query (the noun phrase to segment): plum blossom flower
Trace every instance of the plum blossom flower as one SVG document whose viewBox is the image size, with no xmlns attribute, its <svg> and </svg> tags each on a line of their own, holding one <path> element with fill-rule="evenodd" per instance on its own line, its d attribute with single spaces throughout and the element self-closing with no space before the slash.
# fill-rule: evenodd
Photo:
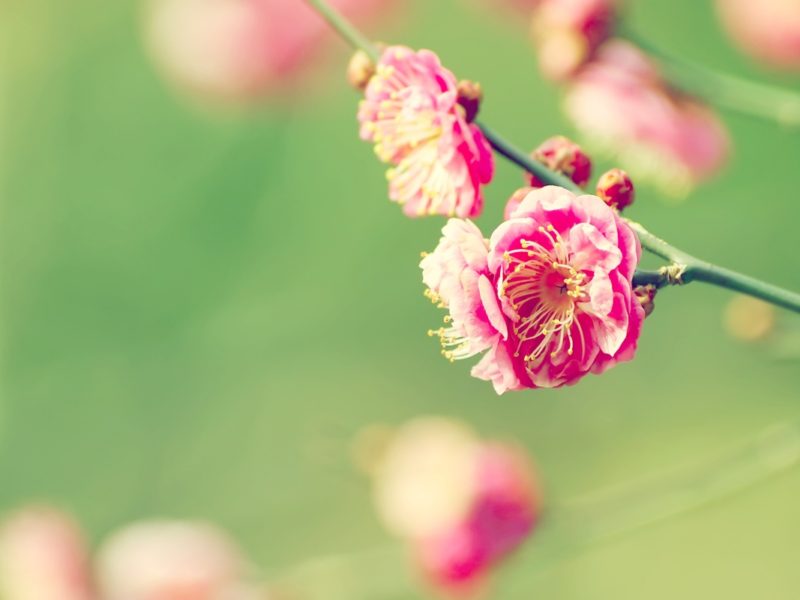
<svg viewBox="0 0 800 600">
<path fill-rule="evenodd" d="M 616 40 L 603 45 L 594 60 L 574 77 L 568 90 L 565 103 L 566 112 L 590 143 L 598 149 L 614 156 L 637 178 L 646 178 L 655 182 L 664 192 L 677 197 L 683 196 L 697 183 L 713 175 L 724 163 L 729 153 L 729 138 L 723 125 L 709 108 L 668 88 L 657 69 L 647 56 L 628 42 Z"/>
<path fill-rule="evenodd" d="M 23 510 L 9 517 L 0 531 L 0 597 L 12 600 L 89 600 L 94 597 L 86 547 L 79 529 L 68 516 L 52 508 L 35 507 Z"/>
<path fill-rule="evenodd" d="M 465 424 L 442 418 L 429 417 L 411 421 L 396 432 L 375 475 L 375 497 L 378 511 L 384 522 L 394 533 L 407 541 L 422 572 L 437 589 L 453 593 L 466 593 L 482 586 L 492 568 L 518 547 L 533 531 L 541 510 L 540 489 L 531 464 L 521 449 L 511 444 L 482 439 Z"/>
<path fill-rule="evenodd" d="M 717 11 L 724 26 L 730 36 L 743 51 L 767 65 L 786 70 L 800 70 L 800 4 L 795 0 L 760 0 L 756 2 L 749 0 L 716 0 Z"/>
<path fill-rule="evenodd" d="M 147 25 L 147 42 L 155 63 L 166 76 L 180 87 L 204 99 L 244 102 L 253 101 L 286 89 L 297 80 L 299 74 L 314 63 L 325 40 L 333 37 L 322 18 L 304 2 L 281 0 L 152 0 Z M 331 0 L 332 4 L 349 16 L 371 19 L 394 4 L 397 0 Z"/>
<path fill-rule="evenodd" d="M 472 368 L 472 376 L 492 382 L 497 393 L 524 388 L 550 388 L 573 384 L 589 373 L 602 373 L 610 367 L 633 358 L 645 313 L 632 293 L 632 279 L 642 251 L 636 235 L 616 211 L 594 195 L 576 195 L 562 188 L 551 186 L 531 191 L 506 221 L 499 226 L 487 241 L 472 222 L 451 219 L 443 230 L 443 236 L 437 248 L 420 262 L 428 297 L 449 311 L 443 326 L 428 333 L 440 337 L 444 355 L 451 360 L 467 358 L 485 351 L 482 360 Z"/>
<path fill-rule="evenodd" d="M 223 532 L 212 525 L 199 522 L 173 521 L 143 521 L 128 526 L 112 535 L 99 552 L 97 562 L 99 588 L 105 600 L 123 600 L 151 598 L 179 598 L 183 600 L 203 600 L 221 598 L 233 600 L 253 600 L 264 597 L 246 579 L 246 564 L 234 542 Z"/>
<path fill-rule="evenodd" d="M 387 173 L 390 199 L 401 204 L 405 214 L 412 217 L 437 214 L 463 217 L 476 216 L 481 212 L 483 203 L 481 186 L 491 181 L 494 167 L 490 146 L 477 126 L 466 121 L 465 112 L 458 102 L 458 84 L 452 73 L 443 67 L 435 53 L 426 50 L 414 51 L 402 45 L 386 48 L 376 66 L 376 72 L 367 86 L 358 114 L 362 139 L 374 142 L 376 155 L 384 162 L 394 165 Z"/>
<path fill-rule="evenodd" d="M 531 32 L 537 50 L 540 68 L 545 76 L 555 80 L 563 80 L 571 76 L 583 65 L 592 58 L 602 43 L 606 41 L 613 31 L 617 13 L 617 0 L 541 0 L 533 12 Z"/>
</svg>

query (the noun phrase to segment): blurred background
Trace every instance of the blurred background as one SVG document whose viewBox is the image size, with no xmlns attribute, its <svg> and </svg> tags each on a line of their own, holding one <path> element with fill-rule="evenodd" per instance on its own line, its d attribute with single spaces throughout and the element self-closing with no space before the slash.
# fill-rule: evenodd
<svg viewBox="0 0 800 600">
<path fill-rule="evenodd" d="M 469 360 L 451 366 L 425 332 L 442 318 L 422 294 L 418 253 L 436 246 L 442 219 L 409 220 L 386 197 L 384 170 L 357 135 L 355 113 L 358 96 L 343 79 L 349 48 L 329 39 L 322 61 L 290 90 L 246 108 L 220 110 L 190 99 L 162 78 L 147 49 L 145 6 L 134 2 L 11 0 L 0 5 L 0 137 L 2 396 L 0 400 L 0 509 L 7 511 L 37 500 L 55 504 L 75 514 L 94 543 L 130 520 L 156 516 L 213 520 L 230 532 L 268 577 L 317 557 L 366 550 L 392 543 L 373 515 L 368 483 L 351 463 L 352 438 L 369 423 L 394 424 L 427 413 L 458 417 L 489 437 L 518 439 L 537 462 L 548 502 L 557 504 L 604 487 L 704 461 L 772 424 L 800 417 L 800 369 L 796 360 L 778 359 L 770 346 L 742 344 L 725 334 L 722 315 L 730 294 L 699 284 L 662 292 L 642 334 L 637 360 L 571 388 L 495 395 L 489 384 L 468 377 Z M 538 568 L 536 534 L 497 579 L 497 597 L 566 599 L 795 598 L 799 590 L 800 472 L 796 469 L 727 500 Z M 800 136 L 768 124 L 725 113 L 736 151 L 723 174 L 676 205 L 643 183 L 629 215 L 681 248 L 789 288 L 799 289 L 797 160 Z M 435 49 L 455 73 L 481 82 L 486 92 L 482 118 L 526 149 L 555 134 L 574 132 L 561 115 L 559 91 L 538 76 L 524 20 L 475 0 L 414 0 L 370 27 L 373 38 Z M 708 1 L 632 1 L 632 24 L 660 46 L 725 70 L 795 87 L 800 79 L 761 72 L 729 46 Z M 523 182 L 517 169 L 500 161 L 479 225 L 487 232 L 500 220 L 506 197 Z M 383 571 L 364 569 L 362 576 L 383 579 L 371 598 L 423 598 L 406 580 L 406 565 L 400 560 Z M 358 597 L 334 573 L 327 597 Z M 597 173 L 613 165 L 597 160 Z"/>
</svg>

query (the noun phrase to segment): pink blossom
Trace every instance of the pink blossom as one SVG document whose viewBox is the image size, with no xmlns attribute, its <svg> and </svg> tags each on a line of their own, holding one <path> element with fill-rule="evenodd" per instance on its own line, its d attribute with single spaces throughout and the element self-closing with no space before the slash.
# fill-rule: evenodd
<svg viewBox="0 0 800 600">
<path fill-rule="evenodd" d="M 667 87 L 654 64 L 639 50 L 626 42 L 613 40 L 602 47 L 595 59 L 575 76 L 568 90 L 565 106 L 567 113 L 591 144 L 599 149 L 615 156 L 637 178 L 649 178 L 659 185 L 663 191 L 675 196 L 685 195 L 694 184 L 711 176 L 723 165 L 729 153 L 729 138 L 723 125 L 710 109 L 696 101 L 680 95 Z"/>
<path fill-rule="evenodd" d="M 475 457 L 475 487 L 473 501 L 465 518 L 454 527 L 417 542 L 417 555 L 424 572 L 437 587 L 455 591 L 468 591 L 482 584 L 491 567 L 515 550 L 531 533 L 537 522 L 540 508 L 537 484 L 533 478 L 530 464 L 516 447 L 495 443 L 482 443 Z"/>
<path fill-rule="evenodd" d="M 550 186 L 531 191 L 507 220 L 496 229 L 487 243 L 478 229 L 468 221 L 451 220 L 443 230 L 443 237 L 434 252 L 424 257 L 420 265 L 430 298 L 449 310 L 442 328 L 432 332 L 439 335 L 445 356 L 453 360 L 486 352 L 472 371 L 473 376 L 492 382 L 498 395 L 510 389 L 553 387 L 574 384 L 589 372 L 600 373 L 616 364 L 633 358 L 644 315 L 632 292 L 632 278 L 641 253 L 637 237 L 617 213 L 594 195 L 577 196 L 562 188 Z"/>
<path fill-rule="evenodd" d="M 796 0 L 717 0 L 717 9 L 721 20 L 730 36 L 743 51 L 766 64 L 778 68 L 796 71 L 800 69 L 800 3 Z"/>
<path fill-rule="evenodd" d="M 104 600 L 157 599 L 206 600 L 221 598 L 233 600 L 252 600 L 262 597 L 245 579 L 246 564 L 238 549 L 225 533 L 210 524 L 178 521 L 146 521 L 130 525 L 116 533 L 101 548 L 97 561 L 98 581 Z"/>
<path fill-rule="evenodd" d="M 453 74 L 443 67 L 435 53 L 425 50 L 415 51 L 402 46 L 391 46 L 384 51 L 376 67 L 376 74 L 367 86 L 358 114 L 361 138 L 375 143 L 375 152 L 382 161 L 394 165 L 387 173 L 390 199 L 401 204 L 405 214 L 412 217 L 437 214 L 465 217 L 479 215 L 483 205 L 481 186 L 491 181 L 494 169 L 491 149 L 478 127 L 468 122 L 458 102 L 458 84 Z"/>
<path fill-rule="evenodd" d="M 542 72 L 551 79 L 564 79 L 574 74 L 577 69 L 588 61 L 612 33 L 617 11 L 617 0 L 541 0 L 533 14 L 532 33 Z"/>
<path fill-rule="evenodd" d="M 0 597 L 12 600 L 89 600 L 93 596 L 86 549 L 80 531 L 69 517 L 51 508 L 30 508 L 11 516 L 5 523 L 0 531 Z"/>
<path fill-rule="evenodd" d="M 374 481 L 379 512 L 393 532 L 407 540 L 426 579 L 439 590 L 460 594 L 470 592 L 483 585 L 491 569 L 519 546 L 531 533 L 537 522 L 541 505 L 539 486 L 530 463 L 519 447 L 481 439 L 468 426 L 447 419 L 430 417 L 413 421 L 397 431 Z"/>
<path fill-rule="evenodd" d="M 180 86 L 204 98 L 241 101 L 254 100 L 283 89 L 319 56 L 321 47 L 334 38 L 327 25 L 304 1 L 294 0 L 151 0 L 147 34 L 149 47 L 157 65 L 164 74 Z M 349 16 L 372 18 L 397 0 L 330 0 L 332 4 Z"/>
</svg>

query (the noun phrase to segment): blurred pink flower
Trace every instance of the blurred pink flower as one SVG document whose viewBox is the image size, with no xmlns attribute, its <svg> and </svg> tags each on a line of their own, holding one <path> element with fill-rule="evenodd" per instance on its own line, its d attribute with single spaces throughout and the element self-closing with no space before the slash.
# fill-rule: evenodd
<svg viewBox="0 0 800 600">
<path fill-rule="evenodd" d="M 791 70 L 800 70 L 800 2 L 795 0 L 717 0 L 716 3 L 719 16 L 728 33 L 741 49 L 755 58 L 770 66 Z"/>
<path fill-rule="evenodd" d="M 103 600 L 229 600 L 252 600 L 260 597 L 256 589 L 246 582 L 246 563 L 235 544 L 225 533 L 207 523 L 176 521 L 143 521 L 126 527 L 113 535 L 100 550 L 97 560 L 98 583 Z"/>
<path fill-rule="evenodd" d="M 375 480 L 377 508 L 387 526 L 408 542 L 421 569 L 430 583 L 441 590 L 463 595 L 481 586 L 492 567 L 514 550 L 530 535 L 538 519 L 541 504 L 539 488 L 533 469 L 524 453 L 516 446 L 482 440 L 467 426 L 449 419 L 428 417 L 412 421 L 399 429 L 386 451 Z"/>
<path fill-rule="evenodd" d="M 0 532 L 0 597 L 9 600 L 90 600 L 93 596 L 86 550 L 80 531 L 69 517 L 53 509 L 43 507 L 27 509 L 13 515 L 4 523 Z"/>
<path fill-rule="evenodd" d="M 589 372 L 600 373 L 616 364 L 633 358 L 644 315 L 632 294 L 632 278 L 640 257 L 639 239 L 614 210 L 593 195 L 576 196 L 563 188 L 550 186 L 531 191 L 506 221 L 496 229 L 487 243 L 472 222 L 451 220 L 443 230 L 443 237 L 434 252 L 424 257 L 420 265 L 431 298 L 449 310 L 444 327 L 430 333 L 438 334 L 447 358 L 460 359 L 488 350 L 472 371 L 472 376 L 491 381 L 498 395 L 512 389 L 554 387 L 574 384 Z"/>
<path fill-rule="evenodd" d="M 159 68 L 179 85 L 205 98 L 238 101 L 254 100 L 283 89 L 319 55 L 324 38 L 333 36 L 324 21 L 302 0 L 151 0 L 148 24 L 148 45 Z M 399 0 L 330 0 L 333 5 L 350 17 L 372 18 Z"/>
<path fill-rule="evenodd" d="M 566 112 L 590 143 L 602 151 L 615 156 L 637 178 L 650 178 L 664 191 L 674 196 L 684 196 L 696 183 L 709 177 L 722 167 L 729 153 L 729 139 L 726 130 L 713 111 L 698 102 L 678 94 L 667 87 L 654 64 L 636 47 L 624 41 L 612 41 L 602 47 L 594 60 L 581 70 L 570 83 L 565 102 Z"/>
<path fill-rule="evenodd" d="M 617 14 L 617 0 L 541 0 L 533 13 L 531 32 L 537 50 L 540 67 L 544 75 L 552 79 L 561 80 L 569 77 L 591 58 L 600 46 L 612 34 Z"/>
<path fill-rule="evenodd" d="M 494 166 L 490 147 L 479 129 L 466 121 L 464 111 L 458 103 L 458 84 L 452 73 L 443 67 L 435 54 L 426 50 L 414 51 L 404 46 L 392 46 L 385 50 L 367 87 L 358 114 L 361 138 L 375 143 L 375 152 L 382 161 L 396 165 L 387 172 L 390 199 L 401 204 L 405 214 L 412 217 L 437 214 L 465 217 L 479 215 L 483 205 L 481 186 L 491 181 Z"/>
</svg>

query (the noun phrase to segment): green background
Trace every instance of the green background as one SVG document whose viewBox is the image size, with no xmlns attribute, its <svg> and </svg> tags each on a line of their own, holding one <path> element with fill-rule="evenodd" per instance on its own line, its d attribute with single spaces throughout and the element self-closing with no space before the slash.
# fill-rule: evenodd
<svg viewBox="0 0 800 600">
<path fill-rule="evenodd" d="M 418 254 L 435 246 L 442 220 L 408 220 L 387 200 L 382 167 L 355 134 L 356 97 L 341 75 L 349 51 L 340 43 L 312 87 L 291 102 L 231 116 L 200 110 L 172 93 L 155 74 L 141 43 L 141 5 L 99 0 L 25 0 L 0 6 L 2 116 L 0 120 L 2 398 L 0 402 L 0 509 L 44 499 L 74 511 L 95 541 L 129 520 L 153 516 L 212 519 L 233 532 L 256 564 L 272 575 L 315 557 L 361 551 L 391 543 L 372 514 L 367 486 L 347 456 L 352 435 L 371 422 L 397 423 L 424 413 L 464 418 L 483 434 L 520 440 L 536 458 L 551 503 L 556 504 L 610 485 L 701 462 L 775 422 L 800 418 L 800 369 L 797 362 L 772 360 L 769 349 L 730 341 L 720 323 L 728 293 L 699 285 L 662 292 L 642 334 L 637 360 L 571 388 L 495 396 L 488 384 L 468 377 L 469 363 L 448 364 L 424 332 L 442 317 L 422 295 Z M 537 557 L 558 535 L 535 536 L 498 579 L 499 597 L 580 599 L 795 598 L 800 594 L 800 471 L 792 471 L 728 500 L 537 568 Z M 767 124 L 726 113 L 736 151 L 724 173 L 679 205 L 664 202 L 644 183 L 630 214 L 681 248 L 793 289 L 800 289 L 797 174 L 800 137 Z M 482 118 L 526 148 L 555 133 L 573 133 L 559 113 L 559 91 L 539 79 L 524 27 L 479 5 L 448 0 L 418 0 L 393 24 L 371 34 L 435 50 L 457 75 L 481 81 L 487 93 Z M 665 48 L 727 70 L 768 79 L 726 44 L 707 1 L 633 2 L 633 24 Z M 401 560 L 326 569 L 323 597 L 413 598 Z M 521 182 L 519 171 L 501 162 L 479 225 L 487 232 L 498 222 L 505 199 Z"/>
</svg>

